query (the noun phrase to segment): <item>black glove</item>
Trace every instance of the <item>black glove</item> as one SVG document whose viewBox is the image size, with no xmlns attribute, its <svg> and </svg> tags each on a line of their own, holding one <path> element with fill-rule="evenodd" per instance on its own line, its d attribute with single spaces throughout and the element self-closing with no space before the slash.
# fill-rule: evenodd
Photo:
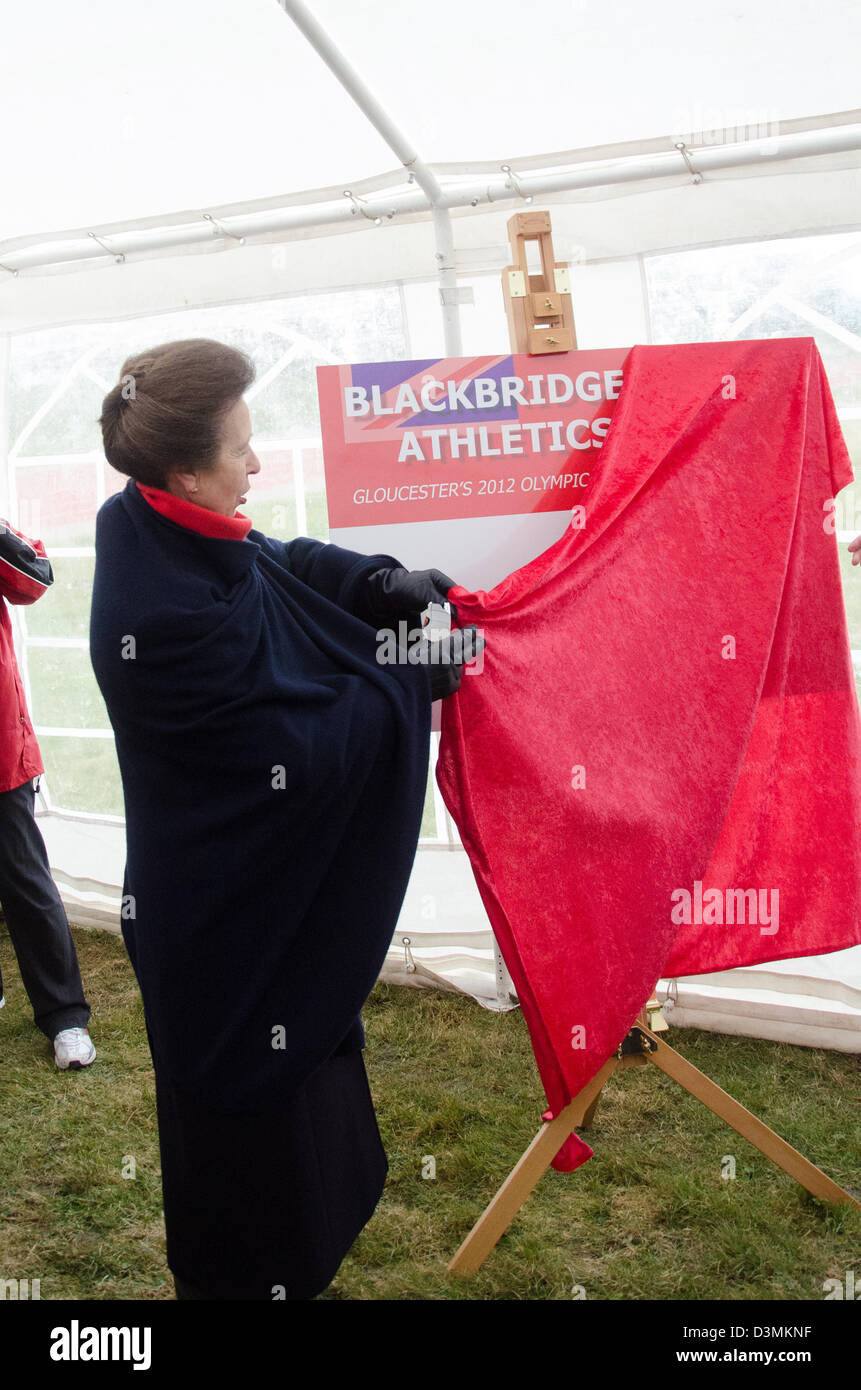
<svg viewBox="0 0 861 1390">
<path fill-rule="evenodd" d="M 419 614 L 431 603 L 446 604 L 449 590 L 455 586 L 455 582 L 439 570 L 409 571 L 401 567 L 377 570 L 369 576 L 373 609 L 384 614 Z M 456 610 L 452 604 L 451 611 L 453 624 L 457 621 Z"/>
<path fill-rule="evenodd" d="M 474 625 L 463 629 L 457 629 L 437 640 L 421 638 L 418 643 L 418 663 L 429 666 L 432 701 L 442 699 L 456 692 L 460 688 L 463 664 L 474 659 L 485 647 L 485 641 Z"/>
</svg>

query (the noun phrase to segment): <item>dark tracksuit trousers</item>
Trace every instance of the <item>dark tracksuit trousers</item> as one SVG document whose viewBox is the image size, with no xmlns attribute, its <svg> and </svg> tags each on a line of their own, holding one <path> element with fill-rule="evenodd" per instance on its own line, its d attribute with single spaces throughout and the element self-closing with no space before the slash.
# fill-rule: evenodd
<svg viewBox="0 0 861 1390">
<path fill-rule="evenodd" d="M 77 957 L 65 910 L 50 872 L 47 851 L 34 814 L 36 783 L 31 780 L 0 795 L 0 903 L 19 966 L 24 986 L 33 1008 L 35 1023 L 51 1041 L 62 1029 L 87 1026 L 91 1010 L 84 996 Z M 4 991 L 0 974 L 0 997 Z"/>
</svg>

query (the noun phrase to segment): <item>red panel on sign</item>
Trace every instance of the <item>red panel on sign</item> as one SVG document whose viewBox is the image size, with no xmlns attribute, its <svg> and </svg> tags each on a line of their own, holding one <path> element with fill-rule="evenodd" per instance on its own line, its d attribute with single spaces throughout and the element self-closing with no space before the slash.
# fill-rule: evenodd
<svg viewBox="0 0 861 1390">
<path fill-rule="evenodd" d="M 571 509 L 583 498 L 596 452 L 604 441 L 623 379 L 622 366 L 629 348 L 578 351 L 547 356 L 507 355 L 318 367 L 318 377 L 330 525 L 334 528 Z"/>
</svg>

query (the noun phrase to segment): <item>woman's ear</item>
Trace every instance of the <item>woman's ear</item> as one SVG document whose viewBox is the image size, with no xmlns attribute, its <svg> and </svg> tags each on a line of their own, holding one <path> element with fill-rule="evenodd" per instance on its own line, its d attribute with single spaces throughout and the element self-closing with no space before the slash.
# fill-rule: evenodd
<svg viewBox="0 0 861 1390">
<path fill-rule="evenodd" d="M 177 496 L 187 500 L 199 490 L 199 478 L 197 473 L 174 470 L 168 474 L 166 482 L 166 490 Z"/>
</svg>

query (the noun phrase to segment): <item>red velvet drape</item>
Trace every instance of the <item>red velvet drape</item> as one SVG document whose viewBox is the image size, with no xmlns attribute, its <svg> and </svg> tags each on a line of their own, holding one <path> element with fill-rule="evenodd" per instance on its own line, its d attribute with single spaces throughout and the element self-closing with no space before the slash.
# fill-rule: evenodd
<svg viewBox="0 0 861 1390">
<path fill-rule="evenodd" d="M 519 996 L 552 1115 L 577 1093 L 614 1051 L 661 976 L 691 974 L 845 948 L 859 942 L 859 825 L 861 821 L 861 730 L 838 566 L 832 499 L 853 477 L 824 370 L 813 338 L 632 348 L 625 363 L 625 383 L 581 514 L 552 548 L 487 592 L 452 591 L 461 624 L 477 623 L 487 636 L 483 671 L 464 677 L 459 694 L 445 702 L 437 782 L 464 840 L 482 897 Z M 568 1170 L 591 1155 L 590 1149 L 573 1135 L 553 1165 Z"/>
</svg>

